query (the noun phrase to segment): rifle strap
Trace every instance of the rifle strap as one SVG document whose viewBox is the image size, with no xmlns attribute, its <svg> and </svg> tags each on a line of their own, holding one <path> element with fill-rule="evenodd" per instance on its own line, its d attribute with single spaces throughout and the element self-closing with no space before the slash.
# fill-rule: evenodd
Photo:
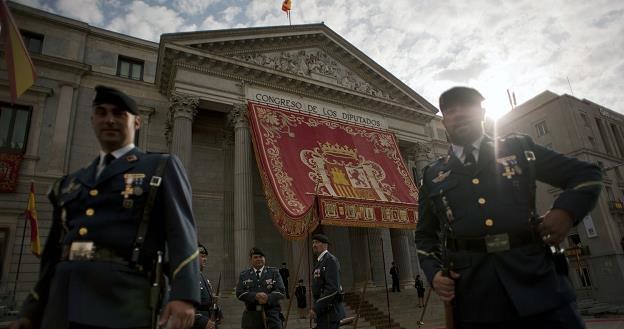
<svg viewBox="0 0 624 329">
<path fill-rule="evenodd" d="M 136 265 L 138 264 L 140 257 L 141 249 L 143 245 L 148 228 L 149 221 L 156 197 L 158 189 L 162 182 L 163 175 L 169 156 L 168 154 L 163 154 L 160 158 L 153 176 L 151 178 L 149 183 L 150 187 L 148 193 L 147 200 L 143 210 L 143 215 L 137 231 L 137 234 L 133 246 L 131 264 Z"/>
</svg>

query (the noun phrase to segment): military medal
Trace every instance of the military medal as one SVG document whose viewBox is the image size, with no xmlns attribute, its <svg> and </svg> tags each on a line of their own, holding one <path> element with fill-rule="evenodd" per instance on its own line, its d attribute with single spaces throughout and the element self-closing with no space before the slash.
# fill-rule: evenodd
<svg viewBox="0 0 624 329">
<path fill-rule="evenodd" d="M 72 193 L 80 188 L 80 184 L 76 182 L 76 178 L 72 178 L 68 185 L 61 191 L 64 194 Z"/>
<path fill-rule="evenodd" d="M 131 199 L 124 199 L 123 202 L 123 207 L 127 209 L 129 209 L 133 207 L 133 200 Z"/>
<path fill-rule="evenodd" d="M 514 175 L 519 174 L 521 173 L 516 171 L 516 169 L 520 169 L 519 168 L 517 164 L 516 157 L 515 155 L 505 157 L 499 158 L 496 159 L 496 162 L 504 166 L 504 171 L 501 176 L 508 178 L 506 179 L 511 179 Z"/>
<path fill-rule="evenodd" d="M 450 169 L 449 171 L 443 172 L 445 171 L 440 171 L 437 176 L 431 181 L 434 183 L 439 183 L 443 181 L 450 175 L 451 171 Z"/>
</svg>

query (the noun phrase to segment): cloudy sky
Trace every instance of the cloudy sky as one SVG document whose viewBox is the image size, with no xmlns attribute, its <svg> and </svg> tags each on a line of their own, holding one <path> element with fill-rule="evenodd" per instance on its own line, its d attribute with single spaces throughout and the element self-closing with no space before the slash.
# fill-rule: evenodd
<svg viewBox="0 0 624 329">
<path fill-rule="evenodd" d="M 546 90 L 561 94 L 566 93 L 595 102 L 613 110 L 624 113 L 624 35 L 624 0 L 558 0 L 540 1 L 536 0 L 494 1 L 482 0 L 460 1 L 406 0 L 381 1 L 361 0 L 293 0 L 292 24 L 324 23 L 435 105 L 439 94 L 453 85 L 468 85 L 478 88 L 487 99 L 486 107 L 491 117 L 497 117 L 510 110 L 506 89 L 514 91 L 519 104 Z M 248 27 L 283 25 L 289 23 L 281 9 L 281 0 L 17 0 L 21 3 L 80 20 L 99 27 L 158 42 L 161 33 Z"/>
</svg>

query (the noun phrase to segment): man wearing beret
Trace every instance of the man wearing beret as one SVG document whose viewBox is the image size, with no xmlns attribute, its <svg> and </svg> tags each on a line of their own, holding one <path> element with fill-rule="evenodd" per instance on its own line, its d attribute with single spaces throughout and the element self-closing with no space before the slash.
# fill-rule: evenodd
<svg viewBox="0 0 624 329">
<path fill-rule="evenodd" d="M 207 265 L 208 257 L 208 252 L 206 247 L 201 244 L 198 245 L 199 254 L 200 276 L 200 280 L 199 284 L 200 288 L 200 303 L 197 308 L 193 329 L 217 329 L 223 318 L 223 314 L 217 303 L 219 296 L 215 295 L 215 292 L 209 280 L 204 276 L 203 272 Z"/>
<path fill-rule="evenodd" d="M 440 107 L 451 145 L 448 154 L 424 168 L 419 196 L 419 220 L 415 235 L 422 267 L 433 288 L 443 301 L 452 303 L 455 328 L 585 328 L 576 306 L 574 290 L 567 275 L 567 262 L 558 247 L 573 226 L 577 225 L 594 206 L 601 190 L 602 174 L 598 166 L 568 157 L 536 144 L 526 135 L 511 135 L 496 140 L 485 135 L 482 126 L 485 111 L 480 104 L 484 99 L 476 89 L 465 87 L 455 87 L 440 95 Z M 543 217 L 535 213 L 535 185 L 536 179 L 562 190 Z"/>
<path fill-rule="evenodd" d="M 96 86 L 91 119 L 91 124 L 100 146 L 100 153 L 91 164 L 58 180 L 48 194 L 53 207 L 52 224 L 42 256 L 39 280 L 23 304 L 19 318 L 10 328 L 57 328 L 61 329 L 140 328 L 156 327 L 156 321 L 170 329 L 190 328 L 194 319 L 194 305 L 200 301 L 197 283 L 199 279 L 197 239 L 191 204 L 191 189 L 184 168 L 174 155 L 144 153 L 132 144 L 141 122 L 135 101 L 119 90 L 103 86 Z M 161 311 L 157 301 L 167 289 L 168 301 Z M 164 289 L 164 281 L 169 281 L 170 288 Z"/>
<path fill-rule="evenodd" d="M 245 310 L 242 317 L 241 324 L 241 329 L 281 329 L 283 318 L 279 301 L 285 297 L 285 287 L 278 269 L 274 267 L 265 266 L 265 254 L 258 248 L 255 247 L 250 250 L 250 262 L 251 268 L 245 270 L 240 273 L 236 291 L 237 298 L 245 303 Z"/>
<path fill-rule="evenodd" d="M 345 316 L 345 312 L 342 301 L 343 294 L 340 277 L 340 265 L 336 257 L 328 251 L 329 238 L 323 234 L 314 234 L 312 238 L 312 244 L 313 254 L 318 258 L 314 267 L 312 286 L 312 292 L 314 299 L 313 307 L 310 311 L 310 317 L 316 321 L 318 329 L 337 328 L 340 326 L 340 322 Z"/>
</svg>

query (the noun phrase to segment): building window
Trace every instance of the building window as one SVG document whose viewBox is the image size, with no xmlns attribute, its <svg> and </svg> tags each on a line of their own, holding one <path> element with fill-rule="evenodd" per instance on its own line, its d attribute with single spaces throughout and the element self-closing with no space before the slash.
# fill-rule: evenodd
<svg viewBox="0 0 624 329">
<path fill-rule="evenodd" d="M 140 60 L 119 56 L 118 61 L 117 72 L 117 76 L 128 78 L 134 80 L 143 80 L 143 74 L 144 62 Z"/>
<path fill-rule="evenodd" d="M 438 139 L 440 140 L 447 141 L 446 132 L 446 130 L 445 129 L 437 128 Z"/>
<path fill-rule="evenodd" d="M 589 274 L 588 268 L 586 266 L 579 267 L 578 266 L 576 270 L 578 277 L 579 275 L 580 282 L 582 287 L 591 287 L 591 280 Z"/>
<path fill-rule="evenodd" d="M 548 132 L 547 126 L 545 121 L 541 121 L 535 125 L 537 131 L 537 135 L 538 137 L 546 135 Z"/>
<path fill-rule="evenodd" d="M 595 141 L 593 137 L 592 136 L 588 136 L 588 139 L 590 146 L 591 149 L 594 150 L 596 149 Z"/>
<path fill-rule="evenodd" d="M 617 126 L 615 124 L 611 124 L 610 126 L 617 146 L 620 153 L 620 156 L 624 156 L 624 141 Z"/>
<path fill-rule="evenodd" d="M 31 107 L 17 105 L 13 105 L 6 103 L 0 102 L 0 151 L 14 153 L 24 153 L 26 148 L 31 111 Z"/>
<path fill-rule="evenodd" d="M 43 35 L 27 31 L 21 31 L 21 33 L 25 46 L 30 53 L 34 53 L 41 54 L 42 52 L 43 41 L 44 37 Z"/>
<path fill-rule="evenodd" d="M 600 119 L 596 118 L 596 122 L 599 132 L 602 142 L 605 148 L 606 153 L 611 154 L 612 154 L 612 149 L 610 144 L 606 135 L 606 132 Z"/>
<path fill-rule="evenodd" d="M 590 127 L 588 118 L 587 117 L 584 113 L 581 113 L 580 115 L 583 121 L 584 126 L 586 127 Z"/>
</svg>

